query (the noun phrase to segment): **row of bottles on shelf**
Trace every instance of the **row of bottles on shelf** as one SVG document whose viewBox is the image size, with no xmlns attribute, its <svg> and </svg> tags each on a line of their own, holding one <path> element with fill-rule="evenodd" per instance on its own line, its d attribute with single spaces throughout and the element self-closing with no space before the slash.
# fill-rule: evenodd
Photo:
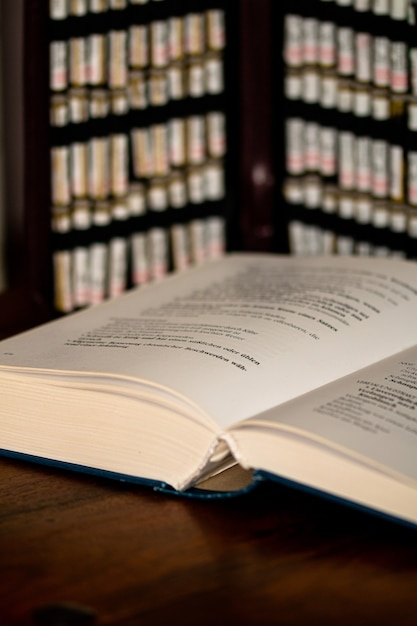
<svg viewBox="0 0 417 626">
<path fill-rule="evenodd" d="M 290 250 L 298 254 L 326 252 L 344 254 L 391 254 L 414 257 L 413 247 L 416 234 L 417 192 L 417 50 L 415 42 L 413 5 L 406 0 L 316 0 L 311 3 L 296 0 L 287 7 L 283 32 L 285 135 L 284 166 L 286 174 L 283 196 L 288 208 Z"/>
<path fill-rule="evenodd" d="M 177 270 L 218 256 L 225 248 L 226 159 L 228 148 L 225 100 L 224 59 L 226 40 L 224 3 L 208 0 L 197 3 L 191 0 L 51 0 L 49 14 L 51 182 L 51 213 L 54 256 L 55 306 L 64 313 L 112 297 L 131 287 L 159 278 L 172 269 Z"/>
</svg>

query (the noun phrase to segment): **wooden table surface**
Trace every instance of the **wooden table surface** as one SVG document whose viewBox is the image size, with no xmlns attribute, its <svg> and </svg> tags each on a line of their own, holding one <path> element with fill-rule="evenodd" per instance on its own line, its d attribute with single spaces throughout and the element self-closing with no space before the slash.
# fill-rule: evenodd
<svg viewBox="0 0 417 626">
<path fill-rule="evenodd" d="M 201 501 L 155 493 L 150 489 L 1 458 L 0 467 L 0 626 L 70 626 L 77 624 L 132 626 L 253 624 L 302 625 L 396 626 L 417 624 L 417 531 L 278 485 L 265 485 L 246 496 L 220 501 Z"/>
</svg>

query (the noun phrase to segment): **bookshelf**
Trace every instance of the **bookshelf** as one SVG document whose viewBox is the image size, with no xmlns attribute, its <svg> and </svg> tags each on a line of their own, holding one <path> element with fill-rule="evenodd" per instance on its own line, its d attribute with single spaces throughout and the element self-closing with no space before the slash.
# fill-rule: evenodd
<svg viewBox="0 0 417 626">
<path fill-rule="evenodd" d="M 46 34 L 43 16 L 43 3 L 39 1 L 25 3 L 21 0 L 11 3 L 3 3 L 1 9 L 3 102 L 5 151 L 4 158 L 5 212 L 4 216 L 5 242 L 4 256 L 6 285 L 0 294 L 0 336 L 3 337 L 27 328 L 51 318 L 53 314 L 48 297 L 51 277 L 49 253 L 49 217 L 44 207 L 48 206 L 49 190 L 48 142 L 47 125 L 48 117 L 46 85 L 43 68 L 47 67 L 48 58 L 44 43 Z"/>
<path fill-rule="evenodd" d="M 275 64 L 284 64 L 283 94 L 285 139 L 282 157 L 284 177 L 281 193 L 289 231 L 289 250 L 295 254 L 351 254 L 416 258 L 416 200 L 414 191 L 416 97 L 415 24 L 414 5 L 406 0 L 316 0 L 304 1 L 283 2 L 283 12 L 276 16 L 275 23 L 283 31 L 284 45 L 275 58 Z"/>
<path fill-rule="evenodd" d="M 246 85 L 246 62 L 253 80 L 263 94 L 268 92 L 263 76 L 259 76 L 249 64 L 253 56 L 257 56 L 260 68 L 270 67 L 270 49 L 259 48 L 251 20 L 256 18 L 259 28 L 269 35 L 269 1 L 228 3 L 208 1 L 201 3 L 150 0 L 146 3 L 113 3 L 124 10 L 112 11 L 116 30 L 128 32 L 130 24 L 146 24 L 149 34 L 155 23 L 165 22 L 179 15 L 185 28 L 187 18 L 219 11 L 223 12 L 227 41 L 223 50 L 204 49 L 204 55 L 210 54 L 211 77 L 207 92 L 199 94 L 199 73 L 201 66 L 199 55 L 190 50 L 186 60 L 188 76 L 194 66 L 194 92 L 180 102 L 170 102 L 165 106 L 150 106 L 134 111 L 134 121 L 127 131 L 132 137 L 132 128 L 146 128 L 147 132 L 161 131 L 154 141 L 163 141 L 169 121 L 174 118 L 184 122 L 190 118 L 198 123 L 203 117 L 206 125 L 211 112 L 221 112 L 227 119 L 226 149 L 223 154 L 209 154 L 211 161 L 209 198 L 198 198 L 202 175 L 193 186 L 188 180 L 188 190 L 194 189 L 195 197 L 181 213 L 180 225 L 196 216 L 221 218 L 224 235 L 217 247 L 233 249 L 249 246 L 243 234 L 249 223 L 253 248 L 270 247 L 271 232 L 268 225 L 257 228 L 253 218 L 253 208 L 257 201 L 250 187 L 259 187 L 259 179 L 253 178 L 250 163 L 242 157 L 242 146 L 250 145 L 264 163 L 270 158 L 264 158 L 263 151 L 270 149 L 271 141 L 265 119 L 263 136 L 253 134 L 253 115 L 257 116 L 258 102 Z M 20 22 L 14 25 L 20 40 L 22 95 L 22 112 L 13 111 L 14 117 L 25 131 L 19 166 L 24 192 L 17 211 L 8 216 L 8 286 L 0 295 L 2 307 L 0 325 L 2 336 L 35 324 L 78 306 L 56 306 L 56 272 L 53 256 L 63 251 L 73 235 L 54 228 L 54 204 L 58 204 L 56 215 L 62 215 L 62 186 L 57 192 L 51 172 L 54 166 L 53 149 L 69 142 L 80 144 L 86 136 L 86 125 L 71 123 L 71 129 L 61 127 L 50 116 L 52 102 L 59 105 L 62 88 L 51 89 L 51 42 L 65 40 L 69 49 L 69 42 L 86 34 L 91 23 L 91 16 L 69 15 L 68 22 L 51 18 L 47 4 L 39 0 L 15 3 L 21 9 Z M 150 220 L 157 226 L 178 227 L 172 207 L 158 211 L 161 194 L 156 183 L 153 195 L 156 211 L 134 217 L 139 232 L 143 221 L 148 229 Z M 130 180 L 146 188 L 148 203 L 153 194 L 148 190 L 154 184 L 141 173 L 135 174 L 135 165 L 133 161 L 128 164 Z M 95 15 L 93 32 L 107 33 L 110 26 L 103 15 Z M 76 12 L 89 3 L 75 2 L 55 2 L 50 5 L 59 11 L 60 6 Z M 163 272 L 181 264 L 181 259 L 174 262 L 171 249 Z M 247 202 L 242 203 L 239 180 L 253 181 L 246 185 Z M 100 137 L 106 134 L 102 120 L 93 120 Z M 220 52 L 223 76 L 216 78 L 216 64 Z M 214 137 L 213 150 L 221 150 L 221 139 Z M 145 72 L 157 74 L 160 68 L 147 66 Z M 135 283 L 131 274 L 122 289 Z M 126 232 L 126 224 L 119 223 L 115 229 Z M 267 207 L 262 217 L 264 224 L 269 221 Z M 63 91 L 81 87 L 75 83 Z M 89 90 L 104 85 L 86 85 Z M 266 96 L 263 108 L 270 105 Z M 160 165 L 164 169 L 164 151 Z M 131 272 L 132 259 L 127 262 Z M 218 173 L 221 160 L 223 170 Z M 250 35 L 244 31 L 251 28 Z"/>
<path fill-rule="evenodd" d="M 174 0 L 116 1 L 111 15 L 95 15 L 91 31 L 91 15 L 70 15 L 68 20 L 51 19 L 47 3 L 40 0 L 19 1 L 13 5 L 21 8 L 22 108 L 21 117 L 24 134 L 20 160 L 23 196 L 16 209 L 7 213 L 9 283 L 1 295 L 0 332 L 4 335 L 84 305 L 81 299 L 56 307 L 56 256 L 71 256 L 76 234 L 91 254 L 91 241 L 85 232 L 75 232 L 73 207 L 66 215 L 66 205 L 91 206 L 102 201 L 116 234 L 148 232 L 152 225 L 170 234 L 161 273 L 198 260 L 184 242 L 184 232 L 197 215 L 196 238 L 201 229 L 197 223 L 214 216 L 222 221 L 224 249 L 288 252 L 295 254 L 366 254 L 414 258 L 417 229 L 416 157 L 417 101 L 413 3 L 403 0 L 285 0 L 280 3 L 264 0 L 214 1 Z M 182 28 L 187 28 L 187 16 L 204 15 L 211 11 L 220 11 L 224 19 L 226 46 L 216 50 L 206 44 L 196 55 L 187 50 L 181 61 L 128 62 L 128 70 L 135 76 L 139 101 L 142 79 L 158 81 L 176 67 L 195 80 L 187 97 L 156 103 L 137 104 L 125 115 L 111 114 L 108 119 L 71 120 L 69 125 L 61 124 L 59 110 L 63 95 L 102 91 L 103 83 L 78 85 L 79 78 L 69 78 L 64 88 L 50 89 L 51 42 L 77 40 L 93 35 L 108 34 L 145 25 L 149 35 L 156 24 L 180 17 Z M 92 122 L 99 137 L 124 134 L 120 141 L 136 142 L 136 161 L 131 149 L 127 180 L 146 196 L 146 211 L 142 215 L 143 198 L 137 197 L 136 214 L 127 214 L 122 202 L 118 221 L 116 200 L 126 192 L 126 179 L 119 179 L 114 188 L 102 198 L 92 195 L 90 179 L 69 180 L 70 189 L 90 186 L 90 191 L 66 202 L 69 188 L 53 187 L 51 151 L 66 145 L 68 153 L 89 150 L 88 124 Z M 154 145 L 163 145 L 171 129 L 187 126 L 188 119 L 197 118 L 197 129 L 213 111 L 224 115 L 226 150 L 214 155 L 205 147 L 202 161 L 166 165 L 166 146 L 152 176 L 143 173 L 138 157 L 153 136 Z M 221 61 L 222 89 L 200 86 L 206 59 Z M 170 204 L 167 184 L 171 179 L 196 194 L 179 211 Z M 201 195 L 202 170 L 209 161 L 212 166 L 208 198 Z M 131 274 L 115 292 L 141 282 L 132 276 L 132 255 L 125 262 Z M 50 6 L 61 7 L 103 6 L 107 3 L 56 2 Z M 107 244 L 108 255 L 112 229 L 107 226 L 106 236 L 95 241 Z M 81 209 L 78 229 L 83 229 L 83 214 Z M 121 118 L 128 119 L 128 126 L 122 129 Z M 82 279 L 83 250 L 79 255 Z M 65 233 L 65 219 L 72 227 Z"/>
<path fill-rule="evenodd" d="M 231 224 L 229 190 L 235 186 L 230 164 L 234 162 L 236 142 L 232 140 L 232 114 L 237 108 L 235 81 L 231 68 L 236 66 L 236 46 L 231 25 L 237 18 L 237 9 L 219 0 L 193 2 L 111 0 L 107 2 L 52 3 L 49 15 L 51 183 L 55 308 L 65 313 L 119 294 L 131 287 L 160 279 L 171 270 L 177 270 L 221 256 L 226 246 L 226 224 Z"/>
</svg>

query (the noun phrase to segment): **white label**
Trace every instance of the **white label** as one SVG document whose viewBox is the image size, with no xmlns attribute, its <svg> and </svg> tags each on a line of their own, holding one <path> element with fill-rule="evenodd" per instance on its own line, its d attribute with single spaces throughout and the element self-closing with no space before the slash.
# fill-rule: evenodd
<svg viewBox="0 0 417 626">
<path fill-rule="evenodd" d="M 326 213 L 331 214 L 336 212 L 338 204 L 338 189 L 328 185 L 325 185 L 323 190 L 322 199 L 322 210 Z"/>
<path fill-rule="evenodd" d="M 109 296 L 110 298 L 118 296 L 125 291 L 127 284 L 127 240 L 120 237 L 114 237 L 109 244 Z"/>
<path fill-rule="evenodd" d="M 298 15 L 288 14 L 285 16 L 284 27 L 284 49 L 283 54 L 286 64 L 291 67 L 300 67 L 303 62 L 303 19 Z"/>
<path fill-rule="evenodd" d="M 297 179 L 288 178 L 284 183 L 283 190 L 285 199 L 287 203 L 296 205 L 302 204 L 303 200 L 303 190 L 299 180 Z"/>
<path fill-rule="evenodd" d="M 214 216 L 208 218 L 206 221 L 206 234 L 207 244 L 206 242 L 207 257 L 211 259 L 218 258 L 224 254 L 226 242 L 225 239 L 225 220 L 221 217 Z"/>
<path fill-rule="evenodd" d="M 406 231 L 407 221 L 407 216 L 405 210 L 392 210 L 390 217 L 390 226 L 393 232 L 399 233 L 403 233 Z"/>
<path fill-rule="evenodd" d="M 360 82 L 370 82 L 372 77 L 372 38 L 370 34 L 360 32 L 355 35 L 355 78 Z"/>
<path fill-rule="evenodd" d="M 168 200 L 167 191 L 165 185 L 161 184 L 157 182 L 153 182 L 150 187 L 148 191 L 148 204 L 150 209 L 154 211 L 161 212 L 165 211 L 168 207 Z"/>
<path fill-rule="evenodd" d="M 119 198 L 113 200 L 111 207 L 111 215 L 114 221 L 115 219 L 120 221 L 128 219 L 129 215 L 129 209 L 128 204 L 126 198 Z"/>
<path fill-rule="evenodd" d="M 159 106 L 167 104 L 168 100 L 168 84 L 167 75 L 165 71 L 155 70 L 157 71 L 152 72 L 149 79 L 149 100 L 152 105 Z"/>
<path fill-rule="evenodd" d="M 356 140 L 356 188 L 358 191 L 367 192 L 371 190 L 372 182 L 372 140 L 368 137 L 358 137 Z"/>
<path fill-rule="evenodd" d="M 355 55 L 353 30 L 348 27 L 340 27 L 338 30 L 338 70 L 340 75 L 345 76 L 349 76 L 354 73 Z"/>
<path fill-rule="evenodd" d="M 67 0 L 50 0 L 49 5 L 49 15 L 51 19 L 55 20 L 59 20 L 67 18 L 68 14 L 67 4 Z"/>
<path fill-rule="evenodd" d="M 97 242 L 91 245 L 90 250 L 90 303 L 94 305 L 103 301 L 106 296 L 107 270 L 107 263 L 108 249 L 106 244 Z"/>
<path fill-rule="evenodd" d="M 343 131 L 339 133 L 339 184 L 342 189 L 353 189 L 355 184 L 355 137 L 352 132 Z"/>
<path fill-rule="evenodd" d="M 402 42 L 391 42 L 391 68 L 390 83 L 392 91 L 396 93 L 403 93 L 407 91 L 408 85 L 407 47 L 406 43 Z"/>
<path fill-rule="evenodd" d="M 70 145 L 70 161 L 71 183 L 71 187 L 72 195 L 76 198 L 81 198 L 86 197 L 88 188 L 87 179 L 88 181 L 88 156 L 87 145 L 81 142 L 77 142 Z"/>
<path fill-rule="evenodd" d="M 220 56 L 211 56 L 206 59 L 204 64 L 205 72 L 205 85 L 207 93 L 213 95 L 222 93 L 224 89 L 223 68 L 223 62 Z"/>
<path fill-rule="evenodd" d="M 407 232 L 410 237 L 417 238 L 417 215 L 412 214 L 409 216 L 408 227 Z"/>
<path fill-rule="evenodd" d="M 127 199 L 128 205 L 129 214 L 132 216 L 138 216 L 143 215 L 146 211 L 146 199 L 144 187 L 140 184 L 131 184 L 129 190 Z"/>
<path fill-rule="evenodd" d="M 370 90 L 361 89 L 357 89 L 354 93 L 353 104 L 353 110 L 354 114 L 358 117 L 365 117 L 370 116 L 372 109 L 372 96 Z"/>
<path fill-rule="evenodd" d="M 204 95 L 206 87 L 205 82 L 205 72 L 203 64 L 201 60 L 190 63 L 188 70 L 188 92 L 191 97 L 200 97 Z"/>
<path fill-rule="evenodd" d="M 87 43 L 87 39 L 80 37 L 75 38 L 71 38 L 69 42 L 70 58 L 70 81 L 72 85 L 78 86 L 82 86 L 87 83 L 88 75 L 88 64 Z"/>
<path fill-rule="evenodd" d="M 181 224 L 176 224 L 171 227 L 172 254 L 174 269 L 179 271 L 183 270 L 189 266 L 190 262 L 188 239 L 188 233 L 186 227 Z"/>
<path fill-rule="evenodd" d="M 217 162 L 210 162 L 204 166 L 204 182 L 205 192 L 204 194 L 206 199 L 212 201 L 224 199 L 225 192 L 224 173 L 224 169 L 221 163 Z"/>
<path fill-rule="evenodd" d="M 394 145 L 390 147 L 390 196 L 392 200 L 402 201 L 404 196 L 403 184 L 404 176 L 404 153 L 402 147 Z"/>
<path fill-rule="evenodd" d="M 376 36 L 374 37 L 373 52 L 373 80 L 375 85 L 379 87 L 387 87 L 390 82 L 390 40 L 386 37 Z"/>
<path fill-rule="evenodd" d="M 188 162 L 191 164 L 198 164 L 203 162 L 205 157 L 205 125 L 203 116 L 196 115 L 187 118 L 187 152 Z"/>
<path fill-rule="evenodd" d="M 372 218 L 372 223 L 374 227 L 379 228 L 387 228 L 389 221 L 389 211 L 387 205 L 378 204 L 374 206 Z"/>
<path fill-rule="evenodd" d="M 371 198 L 365 197 L 361 197 L 356 200 L 355 205 L 355 218 L 358 223 L 363 224 L 368 224 L 371 220 L 373 207 L 373 203 Z"/>
<path fill-rule="evenodd" d="M 222 157 L 226 152 L 226 147 L 225 116 L 223 112 L 213 111 L 215 112 L 210 112 L 206 115 L 207 135 L 207 146 L 208 154 L 213 157 Z"/>
<path fill-rule="evenodd" d="M 130 65 L 134 68 L 142 68 L 146 67 L 149 61 L 149 42 L 148 29 L 146 25 L 132 25 L 129 29 L 129 59 Z"/>
<path fill-rule="evenodd" d="M 113 195 L 118 196 L 126 194 L 128 190 L 128 164 L 129 160 L 128 149 L 128 136 L 124 134 L 117 134 L 110 137 L 110 152 L 111 174 L 111 191 Z"/>
<path fill-rule="evenodd" d="M 134 285 L 139 285 L 144 284 L 149 281 L 149 268 L 147 250 L 147 238 L 145 233 L 134 233 L 131 238 L 132 262 L 132 281 Z"/>
<path fill-rule="evenodd" d="M 334 108 L 337 106 L 338 98 L 338 79 L 336 73 L 332 74 L 326 74 L 322 75 L 321 82 L 320 101 L 320 105 L 324 108 Z"/>
<path fill-rule="evenodd" d="M 197 264 L 202 263 L 206 258 L 206 233 L 205 224 L 203 220 L 196 220 L 198 219 L 192 221 L 189 225 L 190 239 L 191 257 L 193 262 Z"/>
<path fill-rule="evenodd" d="M 381 93 L 375 92 L 372 97 L 372 115 L 375 120 L 388 120 L 390 113 L 390 101 L 388 93 Z"/>
<path fill-rule="evenodd" d="M 176 167 L 184 165 L 186 160 L 185 145 L 185 121 L 181 118 L 173 118 L 168 123 L 169 158 L 169 161 L 172 166 Z"/>
<path fill-rule="evenodd" d="M 132 129 L 132 142 L 133 164 L 134 173 L 137 178 L 147 178 L 153 174 L 153 157 L 150 130 L 146 128 L 138 128 L 136 129 Z"/>
<path fill-rule="evenodd" d="M 87 72 L 89 84 L 94 85 L 104 84 L 106 79 L 106 37 L 102 34 L 91 34 L 88 38 L 88 51 Z"/>
<path fill-rule="evenodd" d="M 386 141 L 382 140 L 374 140 L 372 146 L 372 190 L 374 197 L 381 198 L 388 196 L 389 186 L 388 150 L 388 145 Z"/>
<path fill-rule="evenodd" d="M 371 0 L 354 0 L 353 4 L 355 11 L 360 12 L 365 12 L 370 10 L 371 6 Z"/>
<path fill-rule="evenodd" d="M 319 71 L 315 68 L 310 68 L 308 67 L 303 70 L 302 77 L 302 98 L 305 102 L 310 104 L 319 102 L 320 96 L 320 90 L 321 84 L 320 75 Z"/>
<path fill-rule="evenodd" d="M 168 62 L 169 47 L 168 30 L 168 23 L 162 20 L 158 20 L 151 23 L 150 29 L 151 33 L 151 62 L 154 67 L 165 67 Z"/>
<path fill-rule="evenodd" d="M 337 166 L 337 131 L 333 128 L 322 128 L 320 132 L 320 171 L 323 176 L 332 176 L 336 174 Z"/>
<path fill-rule="evenodd" d="M 288 173 L 293 174 L 298 174 L 303 173 L 305 168 L 304 159 L 304 121 L 298 118 L 289 118 L 286 123 L 286 168 Z"/>
<path fill-rule="evenodd" d="M 338 87 L 337 102 L 337 107 L 339 111 L 347 113 L 351 111 L 353 106 L 353 91 L 352 87 L 349 82 L 345 81 L 339 81 Z"/>
<path fill-rule="evenodd" d="M 105 199 L 109 195 L 110 185 L 110 171 L 109 148 L 109 142 L 105 136 L 100 138 L 93 138 L 89 140 L 88 151 L 88 181 L 89 195 L 95 199 Z"/>
<path fill-rule="evenodd" d="M 326 21 L 324 22 L 320 22 L 319 27 L 319 61 L 322 66 L 327 67 L 333 67 L 336 63 L 336 28 L 333 22 Z"/>
<path fill-rule="evenodd" d="M 65 313 L 70 312 L 74 307 L 73 303 L 72 290 L 71 270 L 72 264 L 72 257 L 71 252 L 65 251 L 56 251 L 53 255 L 54 283 L 54 305 L 58 311 Z"/>
<path fill-rule="evenodd" d="M 351 219 L 354 217 L 355 209 L 355 205 L 353 197 L 349 195 L 341 194 L 339 201 L 339 210 L 338 212 L 340 217 L 344 219 Z"/>
<path fill-rule="evenodd" d="M 394 20 L 406 20 L 408 15 L 409 4 L 409 0 L 391 0 L 390 9 L 390 17 Z"/>
<path fill-rule="evenodd" d="M 51 183 L 52 191 L 52 200 L 53 204 L 61 205 L 65 205 L 69 203 L 71 198 L 70 181 L 69 150 L 67 146 L 60 146 L 51 148 L 51 161 L 52 179 Z"/>
<path fill-rule="evenodd" d="M 100 201 L 95 203 L 94 210 L 92 216 L 92 223 L 96 226 L 105 226 L 109 224 L 111 220 L 110 206 L 107 201 Z"/>
<path fill-rule="evenodd" d="M 154 174 L 158 176 L 164 176 L 168 174 L 169 170 L 168 134 L 168 126 L 165 124 L 156 124 L 151 127 L 151 134 L 153 149 L 153 156 L 154 160 L 153 169 Z"/>
<path fill-rule="evenodd" d="M 53 232 L 60 233 L 64 234 L 70 232 L 72 227 L 72 223 L 70 215 L 67 207 L 53 207 L 52 212 L 51 227 Z"/>
<path fill-rule="evenodd" d="M 302 95 L 302 78 L 301 73 L 297 73 L 293 71 L 288 71 L 290 72 L 286 72 L 284 82 L 284 93 L 286 98 L 292 100 L 296 100 L 301 99 Z"/>
<path fill-rule="evenodd" d="M 305 122 L 304 135 L 303 139 L 304 143 L 304 163 L 306 171 L 318 171 L 320 166 L 320 129 L 319 124 L 312 122 Z"/>
<path fill-rule="evenodd" d="M 314 18 L 303 18 L 303 63 L 308 64 L 316 64 L 319 59 L 319 51 L 318 28 L 318 21 Z"/>
<path fill-rule="evenodd" d="M 159 280 L 168 272 L 168 244 L 167 233 L 162 228 L 152 228 L 148 234 L 148 244 L 149 264 L 150 278 L 153 280 Z"/>
<path fill-rule="evenodd" d="M 223 9 L 211 9 L 206 13 L 207 23 L 207 43 L 210 50 L 221 50 L 225 47 L 226 39 L 225 18 Z"/>
<path fill-rule="evenodd" d="M 89 9 L 91 13 L 99 13 L 106 12 L 108 8 L 108 0 L 89 0 Z"/>
<path fill-rule="evenodd" d="M 304 195 L 304 204 L 306 208 L 311 209 L 315 209 L 319 208 L 321 204 L 322 188 L 321 182 L 320 178 L 316 177 L 307 177 L 304 181 L 304 185 L 303 189 Z"/>
<path fill-rule="evenodd" d="M 336 253 L 339 255 L 344 256 L 342 255 L 348 256 L 352 255 L 354 250 L 354 242 L 353 238 L 345 236 L 338 236 L 336 242 Z"/>
<path fill-rule="evenodd" d="M 373 4 L 372 9 L 375 15 L 387 15 L 389 14 L 390 6 L 390 0 L 373 0 Z"/>
<path fill-rule="evenodd" d="M 412 206 L 417 206 L 417 152 L 409 152 L 407 158 L 407 168 L 408 172 L 407 181 L 408 189 L 407 187 L 408 201 Z"/>
<path fill-rule="evenodd" d="M 417 96 L 417 48 L 409 48 L 410 70 L 410 80 L 412 92 L 413 96 Z"/>
<path fill-rule="evenodd" d="M 203 170 L 199 168 L 196 168 L 189 171 L 187 175 L 187 181 L 188 197 L 190 202 L 194 204 L 198 204 L 202 203 L 206 199 L 205 194 L 205 182 L 203 172 Z"/>
<path fill-rule="evenodd" d="M 184 70 L 182 65 L 170 65 L 167 71 L 168 91 L 169 97 L 174 100 L 178 100 L 184 98 L 186 93 L 185 86 Z"/>
<path fill-rule="evenodd" d="M 183 25 L 183 21 L 181 17 L 177 17 L 173 16 L 168 19 L 168 53 L 170 61 L 177 61 L 183 58 L 184 51 L 184 44 Z"/>
<path fill-rule="evenodd" d="M 290 250 L 291 254 L 298 256 L 306 254 L 306 248 L 304 236 L 304 231 L 305 225 L 301 222 L 293 220 L 289 224 L 289 232 Z"/>
<path fill-rule="evenodd" d="M 64 41 L 53 41 L 50 45 L 50 87 L 52 91 L 61 91 L 67 88 L 68 81 L 67 52 L 67 43 Z"/>
<path fill-rule="evenodd" d="M 76 16 L 83 16 L 87 14 L 88 9 L 88 5 L 87 0 L 70 0 L 69 2 L 70 10 L 70 14 Z"/>
<path fill-rule="evenodd" d="M 109 68 L 108 77 L 109 87 L 114 88 L 122 88 L 127 86 L 127 66 L 127 31 L 110 31 L 109 36 Z"/>
<path fill-rule="evenodd" d="M 180 175 L 174 175 L 168 184 L 169 203 L 171 207 L 176 208 L 183 208 L 187 203 L 187 192 L 186 187 L 185 180 L 184 176 Z"/>
<path fill-rule="evenodd" d="M 73 292 L 73 302 L 76 307 L 84 307 L 90 303 L 90 287 L 89 264 L 89 252 L 88 248 L 80 247 L 76 247 L 72 252 L 72 270 Z"/>
<path fill-rule="evenodd" d="M 193 55 L 199 55 L 203 53 L 205 40 L 204 33 L 204 29 L 205 25 L 204 20 L 204 15 L 200 13 L 190 13 L 185 16 L 185 27 L 184 32 L 185 36 L 184 40 L 186 53 Z"/>
</svg>

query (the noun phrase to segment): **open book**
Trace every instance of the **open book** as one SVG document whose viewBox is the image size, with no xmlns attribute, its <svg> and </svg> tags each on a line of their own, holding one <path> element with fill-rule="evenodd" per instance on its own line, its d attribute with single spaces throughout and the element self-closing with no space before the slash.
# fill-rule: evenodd
<svg viewBox="0 0 417 626">
<path fill-rule="evenodd" d="M 243 489 L 260 476 L 276 477 L 412 524 L 417 524 L 417 264 L 408 261 L 351 257 L 295 257 L 237 254 L 194 268 L 0 342 L 0 448 L 3 454 L 24 456 L 35 461 L 56 464 L 182 491 L 215 493 Z"/>
</svg>

